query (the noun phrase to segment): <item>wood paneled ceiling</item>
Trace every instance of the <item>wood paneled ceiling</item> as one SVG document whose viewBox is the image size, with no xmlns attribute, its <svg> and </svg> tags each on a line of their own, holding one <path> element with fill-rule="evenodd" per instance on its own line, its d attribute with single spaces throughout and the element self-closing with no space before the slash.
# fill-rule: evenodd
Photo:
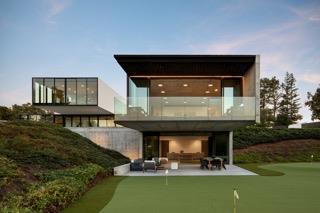
<svg viewBox="0 0 320 213">
<path fill-rule="evenodd" d="M 120 65 L 127 74 L 129 76 L 243 76 L 246 71 L 255 63 L 255 55 L 114 55 L 115 58 Z"/>
</svg>

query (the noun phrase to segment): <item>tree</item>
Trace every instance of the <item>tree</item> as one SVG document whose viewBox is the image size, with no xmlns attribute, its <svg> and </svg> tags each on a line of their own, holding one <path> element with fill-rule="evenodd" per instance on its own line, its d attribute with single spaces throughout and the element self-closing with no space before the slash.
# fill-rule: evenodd
<svg viewBox="0 0 320 213">
<path fill-rule="evenodd" d="M 260 107 L 261 109 L 265 109 L 267 107 L 268 95 L 268 91 L 269 79 L 267 78 L 262 78 L 260 81 Z"/>
<path fill-rule="evenodd" d="M 35 107 L 29 103 L 25 103 L 27 104 L 22 104 L 21 106 L 16 104 L 12 106 L 12 112 L 14 116 L 15 119 L 25 119 L 29 120 L 30 119 L 32 115 L 39 115 L 41 116 L 46 114 L 47 113 L 43 110 L 39 108 Z"/>
<path fill-rule="evenodd" d="M 4 106 L 0 106 L 0 120 L 11 120 L 13 117 L 13 115 L 10 108 Z"/>
<path fill-rule="evenodd" d="M 307 93 L 308 99 L 309 100 L 305 102 L 305 105 L 308 106 L 312 113 L 312 115 L 311 119 L 314 120 L 320 120 L 320 87 L 318 87 L 316 91 L 313 95 L 309 92 Z"/>
<path fill-rule="evenodd" d="M 301 107 L 299 101 L 300 99 L 297 92 L 298 90 L 295 85 L 296 81 L 292 73 L 290 73 L 286 72 L 286 77 L 285 75 L 284 83 L 281 84 L 282 92 L 281 99 L 282 97 L 282 99 L 279 106 L 279 113 L 277 117 L 277 123 L 281 125 L 288 125 L 296 123 L 298 120 L 302 119 L 302 115 L 299 114 L 299 110 Z"/>
<path fill-rule="evenodd" d="M 276 120 L 276 116 L 279 108 L 281 95 L 280 90 L 280 83 L 278 79 L 274 76 L 269 80 L 268 85 L 268 98 L 267 103 L 270 104 L 273 115 L 274 122 Z"/>
<path fill-rule="evenodd" d="M 280 93 L 280 82 L 275 76 L 270 79 L 268 78 L 262 78 L 260 82 L 260 104 L 261 120 L 261 124 L 264 126 L 271 126 L 274 121 L 276 120 L 276 116 L 278 111 L 281 94 Z"/>
</svg>

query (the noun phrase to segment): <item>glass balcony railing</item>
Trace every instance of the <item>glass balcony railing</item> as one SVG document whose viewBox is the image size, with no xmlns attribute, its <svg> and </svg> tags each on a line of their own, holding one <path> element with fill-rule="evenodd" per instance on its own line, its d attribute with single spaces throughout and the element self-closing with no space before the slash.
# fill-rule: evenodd
<svg viewBox="0 0 320 213">
<path fill-rule="evenodd" d="M 148 120 L 152 121 L 163 120 L 255 120 L 255 97 L 140 97 L 136 98 L 118 99 L 115 100 L 115 121 L 137 121 Z"/>
</svg>

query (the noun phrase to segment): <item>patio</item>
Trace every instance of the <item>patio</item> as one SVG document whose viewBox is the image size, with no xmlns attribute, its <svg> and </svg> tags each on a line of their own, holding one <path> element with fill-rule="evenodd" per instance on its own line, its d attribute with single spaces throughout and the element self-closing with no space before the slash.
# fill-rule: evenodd
<svg viewBox="0 0 320 213">
<path fill-rule="evenodd" d="M 168 176 L 243 176 L 258 175 L 254 173 L 234 165 L 226 165 L 226 170 L 224 169 L 219 170 L 217 169 L 212 170 L 200 169 L 200 168 L 199 164 L 195 164 L 181 163 L 180 165 L 179 163 L 179 168 L 175 170 L 171 169 L 169 169 Z M 164 168 L 166 169 L 158 170 L 155 172 L 150 170 L 145 172 L 139 171 L 131 171 L 123 175 L 124 176 L 166 176 L 165 172 L 167 167 L 168 169 L 170 164 L 166 164 Z"/>
</svg>

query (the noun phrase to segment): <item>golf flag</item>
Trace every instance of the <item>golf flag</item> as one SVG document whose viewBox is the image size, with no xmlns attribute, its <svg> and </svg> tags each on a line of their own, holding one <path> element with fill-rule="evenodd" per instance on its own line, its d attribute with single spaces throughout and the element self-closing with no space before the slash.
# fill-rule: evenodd
<svg viewBox="0 0 320 213">
<path fill-rule="evenodd" d="M 234 197 L 239 200 L 239 196 L 236 190 L 234 188 Z"/>
<path fill-rule="evenodd" d="M 168 169 L 166 169 L 165 173 L 167 176 L 168 172 Z"/>
</svg>

